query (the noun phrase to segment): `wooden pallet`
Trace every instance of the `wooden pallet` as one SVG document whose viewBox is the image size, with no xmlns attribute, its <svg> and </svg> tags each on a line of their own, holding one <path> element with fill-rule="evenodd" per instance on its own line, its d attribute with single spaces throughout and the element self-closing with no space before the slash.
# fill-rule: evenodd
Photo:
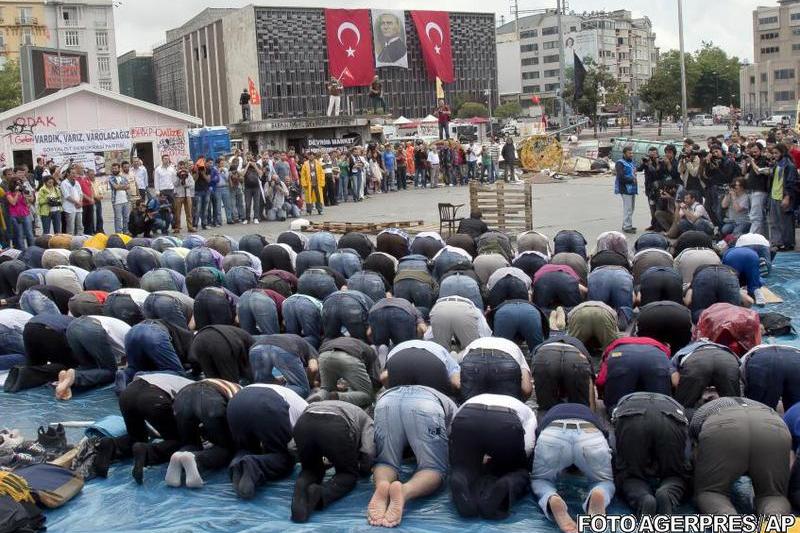
<svg viewBox="0 0 800 533">
<path fill-rule="evenodd" d="M 367 222 L 342 222 L 330 221 L 313 223 L 304 229 L 304 231 L 311 232 L 327 231 L 333 233 L 342 234 L 350 232 L 357 232 L 371 234 L 376 234 L 386 229 L 391 228 L 410 229 L 424 225 L 424 220 L 407 220 L 405 221 Z"/>
<path fill-rule="evenodd" d="M 470 183 L 470 210 L 479 209 L 483 215 L 483 219 L 489 227 L 504 232 L 517 233 L 533 229 L 532 208 L 532 187 L 530 183 L 510 184 L 500 181 L 492 185 L 482 185 L 476 182 Z"/>
</svg>

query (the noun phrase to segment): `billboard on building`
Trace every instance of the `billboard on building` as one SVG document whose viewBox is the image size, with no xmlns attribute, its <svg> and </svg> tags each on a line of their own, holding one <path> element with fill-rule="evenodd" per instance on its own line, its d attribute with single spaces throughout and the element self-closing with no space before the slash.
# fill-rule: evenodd
<svg viewBox="0 0 800 533">
<path fill-rule="evenodd" d="M 565 64 L 568 66 L 574 66 L 574 55 L 577 55 L 585 64 L 587 57 L 596 63 L 598 58 L 598 54 L 597 33 L 592 30 L 587 30 L 564 35 L 564 52 Z"/>
<path fill-rule="evenodd" d="M 67 88 L 89 82 L 87 53 L 83 52 L 70 51 L 30 46 L 24 46 L 21 50 L 21 58 L 20 65 L 23 94 L 23 102 L 28 102 L 51 94 L 63 88 Z"/>
<path fill-rule="evenodd" d="M 372 9 L 373 36 L 376 67 L 397 67 L 408 68 L 408 61 L 405 24 L 405 13 L 401 10 Z"/>
</svg>

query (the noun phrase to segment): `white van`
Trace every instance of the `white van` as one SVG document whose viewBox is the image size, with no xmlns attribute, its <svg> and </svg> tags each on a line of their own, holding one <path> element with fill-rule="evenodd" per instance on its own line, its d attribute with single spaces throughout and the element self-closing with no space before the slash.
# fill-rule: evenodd
<svg viewBox="0 0 800 533">
<path fill-rule="evenodd" d="M 704 114 L 698 114 L 691 119 L 691 123 L 696 126 L 709 126 L 713 125 L 713 118 L 708 115 Z"/>
</svg>

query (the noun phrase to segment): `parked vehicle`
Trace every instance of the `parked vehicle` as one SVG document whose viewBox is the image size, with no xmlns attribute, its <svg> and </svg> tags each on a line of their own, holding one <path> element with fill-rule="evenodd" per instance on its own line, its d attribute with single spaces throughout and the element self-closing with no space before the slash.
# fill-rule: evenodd
<svg viewBox="0 0 800 533">
<path fill-rule="evenodd" d="M 768 118 L 761 121 L 761 126 L 766 127 L 771 127 L 788 126 L 790 123 L 790 117 L 786 115 L 773 115 Z"/>
<path fill-rule="evenodd" d="M 703 114 L 699 114 L 694 116 L 691 120 L 691 124 L 695 126 L 709 126 L 713 125 L 713 118 L 709 115 Z"/>
</svg>

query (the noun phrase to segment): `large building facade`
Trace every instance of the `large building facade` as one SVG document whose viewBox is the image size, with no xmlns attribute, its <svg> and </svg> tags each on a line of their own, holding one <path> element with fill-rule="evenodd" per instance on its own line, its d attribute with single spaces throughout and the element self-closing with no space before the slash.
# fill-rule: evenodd
<svg viewBox="0 0 800 533">
<path fill-rule="evenodd" d="M 152 53 L 139 52 L 134 50 L 126 53 L 118 57 L 117 61 L 119 76 L 119 86 L 121 94 L 142 100 L 152 103 L 156 103 L 155 84 Z"/>
<path fill-rule="evenodd" d="M 180 27 L 167 32 L 167 42 L 153 50 L 157 102 L 161 105 L 202 117 L 206 126 L 237 124 L 241 118 L 239 97 L 252 81 L 260 94 L 261 104 L 253 107 L 250 124 L 239 128 L 244 133 L 281 130 L 291 118 L 303 121 L 309 128 L 329 126 L 326 135 L 343 135 L 349 124 L 363 129 L 368 108 L 368 91 L 366 87 L 347 88 L 343 97 L 341 118 L 324 118 L 328 101 L 325 85 L 329 75 L 326 41 L 324 8 L 313 8 L 248 6 L 240 9 L 206 9 Z M 493 13 L 450 13 L 450 19 L 455 81 L 444 86 L 446 97 L 451 99 L 458 95 L 482 102 L 488 89 L 493 102 L 497 103 L 496 84 L 497 64 Z M 405 20 L 409 68 L 378 68 L 376 72 L 382 82 L 388 112 L 396 116 L 424 117 L 436 108 L 436 85 L 426 74 L 417 33 L 408 11 Z"/>
<path fill-rule="evenodd" d="M 651 77 L 658 60 L 658 49 L 655 44 L 656 36 L 647 17 L 633 18 L 631 12 L 626 10 L 609 11 L 566 13 L 561 15 L 561 33 L 564 40 L 565 67 L 572 65 L 574 54 L 583 59 L 590 58 L 594 63 L 603 65 L 608 68 L 611 74 L 633 94 Z M 544 100 L 557 97 L 560 86 L 559 74 L 561 61 L 560 52 L 558 17 L 554 9 L 520 18 L 518 22 L 512 21 L 497 28 L 499 50 L 516 44 L 519 48 L 520 65 L 505 65 L 509 75 L 500 77 L 507 80 L 507 84 L 500 87 L 500 93 L 506 99 L 519 97 L 514 94 L 514 88 L 521 86 L 522 105 L 527 105 L 535 94 Z"/>
<path fill-rule="evenodd" d="M 776 114 L 796 116 L 797 99 L 800 94 L 798 79 L 800 75 L 800 0 L 779 0 L 777 5 L 766 7 L 760 6 L 752 12 L 753 34 L 753 49 L 754 63 L 743 65 L 740 71 L 740 89 L 742 110 L 745 115 L 752 114 L 756 119 Z"/>
<path fill-rule="evenodd" d="M 113 91 L 119 91 L 114 24 L 113 0 L 35 0 L 26 2 L 8 1 L 0 2 L 0 62 L 10 59 L 18 60 L 21 46 L 30 45 L 86 53 L 89 78 L 89 83 L 96 87 Z"/>
</svg>

